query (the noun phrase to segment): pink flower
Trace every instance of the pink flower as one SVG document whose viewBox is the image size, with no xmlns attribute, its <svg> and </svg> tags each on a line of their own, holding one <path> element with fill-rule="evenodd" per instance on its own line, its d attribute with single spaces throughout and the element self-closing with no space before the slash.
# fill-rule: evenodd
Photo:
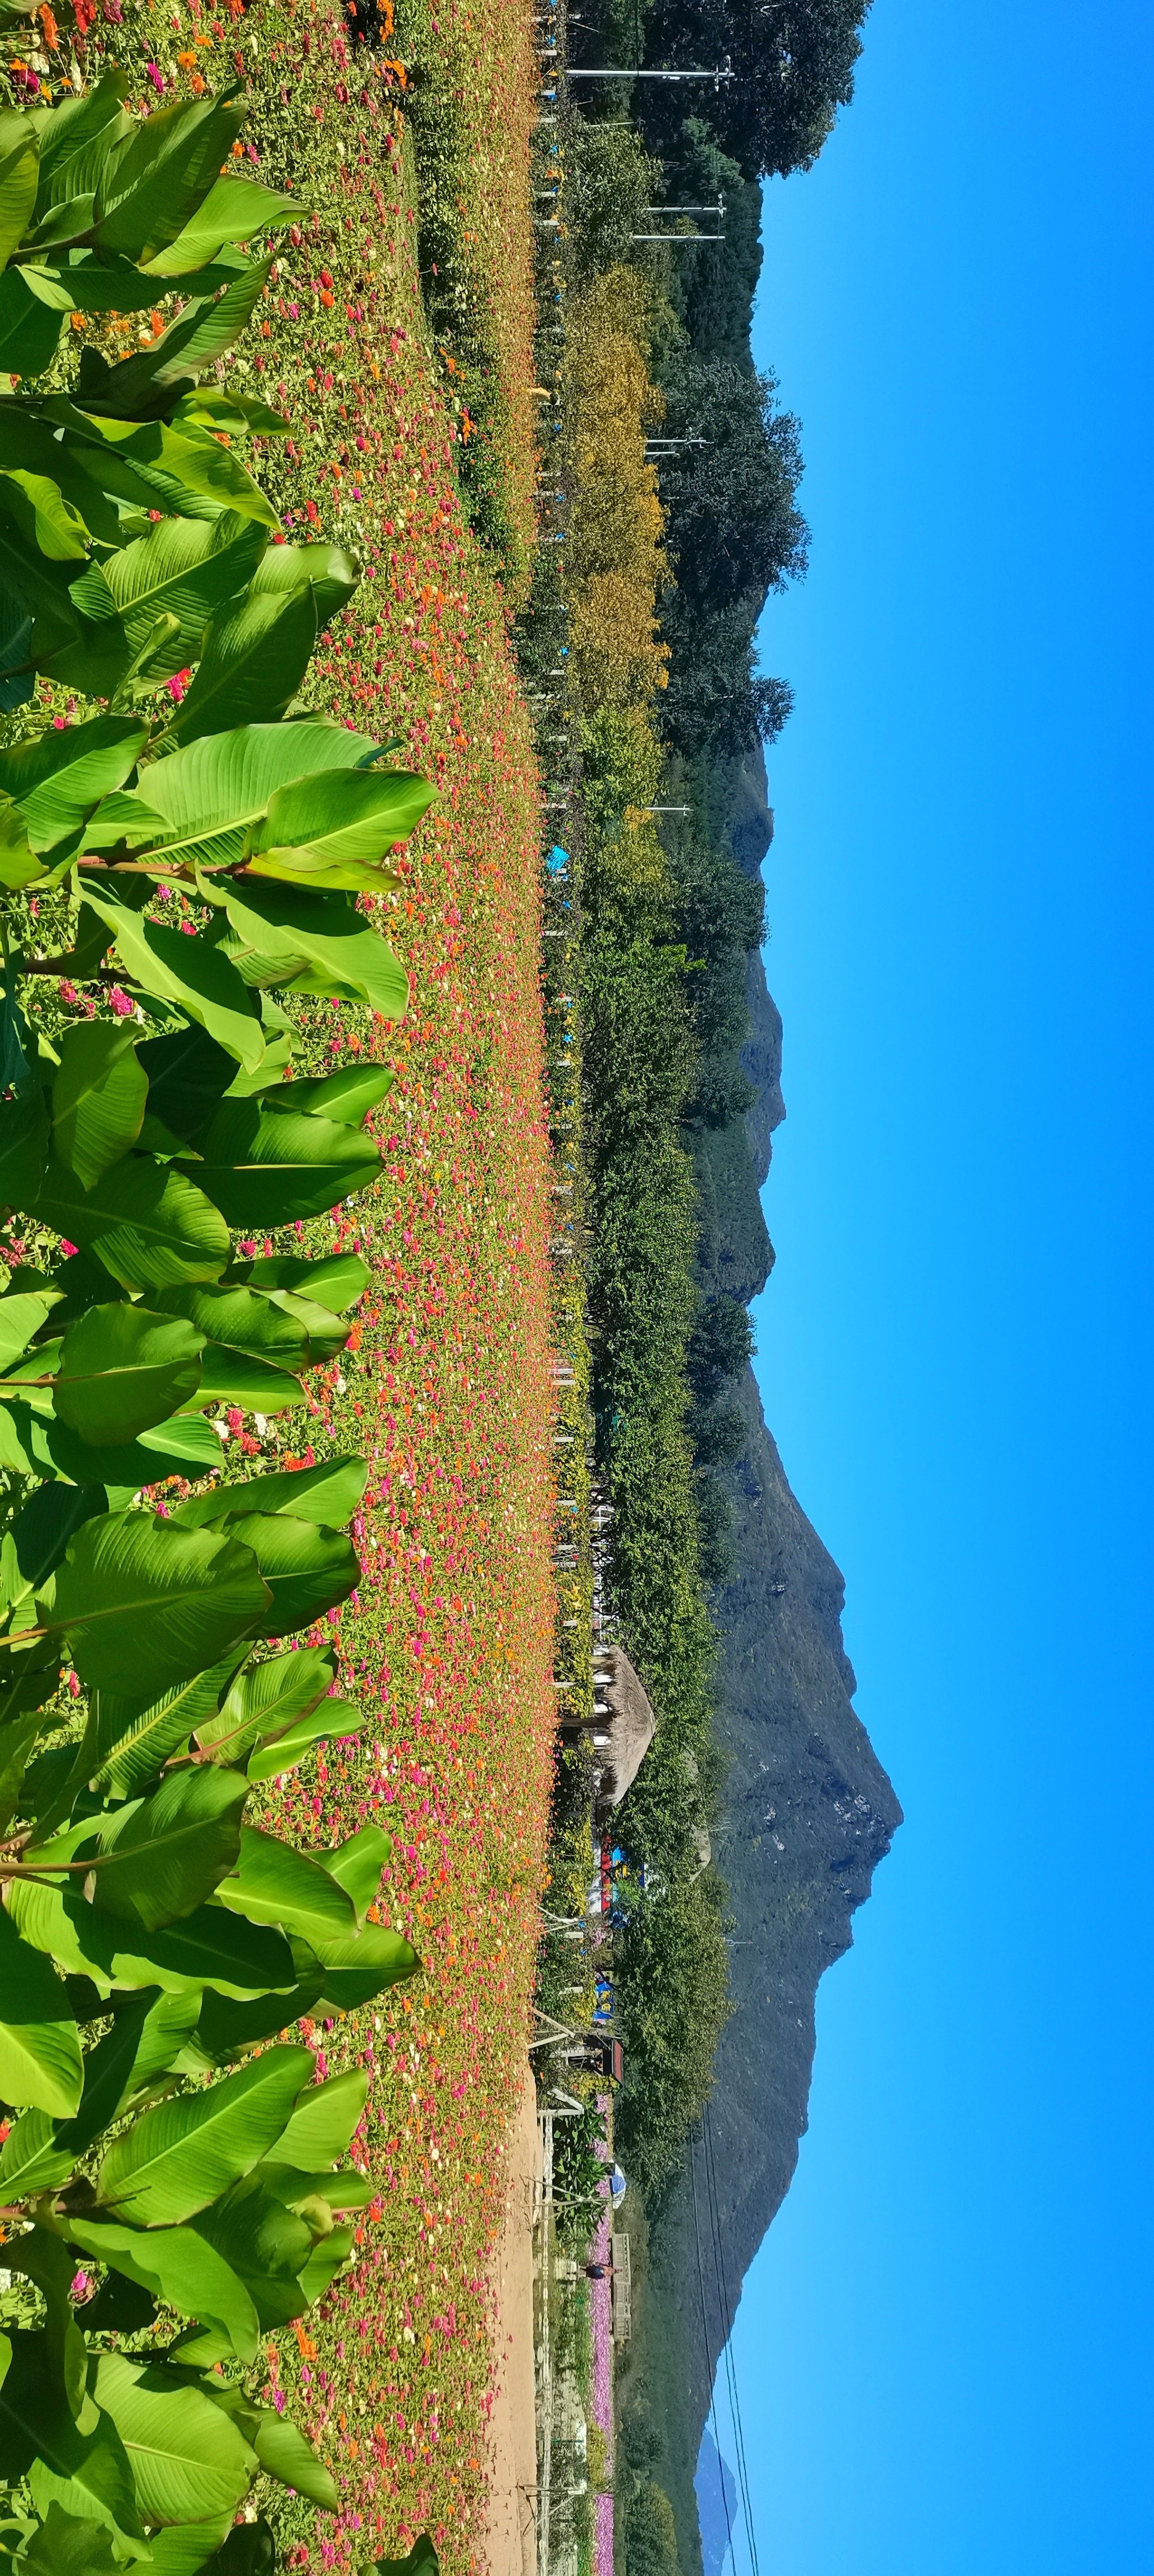
<svg viewBox="0 0 1154 2576">
<path fill-rule="evenodd" d="M 109 996 L 110 1004 L 113 1012 L 119 1019 L 132 1015 L 134 1006 L 125 992 L 118 986 L 113 986 Z"/>
<path fill-rule="evenodd" d="M 164 93 L 164 75 L 156 64 L 151 62 L 145 65 L 146 76 L 158 94 Z"/>
</svg>

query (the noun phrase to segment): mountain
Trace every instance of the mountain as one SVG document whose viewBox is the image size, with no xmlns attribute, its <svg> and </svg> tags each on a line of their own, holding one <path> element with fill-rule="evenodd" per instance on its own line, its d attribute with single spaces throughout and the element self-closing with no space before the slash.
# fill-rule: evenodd
<svg viewBox="0 0 1154 2576">
<path fill-rule="evenodd" d="M 699 2518 L 704 2576 L 723 2576 L 730 2553 L 732 2536 L 737 2526 L 738 2491 L 733 2471 L 716 2446 L 709 2427 L 704 2432 L 696 2471 L 695 2486 Z"/>
<path fill-rule="evenodd" d="M 853 1706 L 855 1678 L 842 1643 L 843 1578 L 790 1489 L 750 1370 L 735 1392 L 746 1425 L 745 1451 L 728 1481 L 734 1514 L 732 1578 L 714 1600 L 720 1643 L 716 1732 L 726 1770 L 713 1856 L 730 1893 L 732 2017 L 721 2036 L 706 2135 L 658 2212 L 630 2209 L 635 2290 L 633 2343 L 622 2353 L 618 2381 L 623 2446 L 666 2489 L 675 2512 L 681 2576 L 716 2576 L 717 2516 L 701 2519 L 694 2486 L 714 2375 L 745 2275 L 789 2187 L 805 2127 L 814 2048 L 816 1991 L 824 1971 L 851 1945 L 853 1918 L 902 1818 L 897 1799 Z M 739 1140 L 746 1175 L 730 1204 L 745 1212 L 768 1166 L 771 1134 L 781 1117 L 779 1021 L 757 959 L 752 974 L 752 1027 L 744 1059 L 759 1089 L 742 1137 L 727 1129 L 735 1172 Z M 738 1242 L 718 1227 L 717 1282 L 730 1287 L 740 1263 L 750 1266 L 754 1240 L 748 1224 Z"/>
</svg>

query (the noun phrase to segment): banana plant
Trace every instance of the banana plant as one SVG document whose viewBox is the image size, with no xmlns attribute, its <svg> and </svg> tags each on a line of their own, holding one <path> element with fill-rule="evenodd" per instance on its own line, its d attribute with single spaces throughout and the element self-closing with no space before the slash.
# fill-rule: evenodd
<svg viewBox="0 0 1154 2576">
<path fill-rule="evenodd" d="M 222 435 L 276 434 L 277 416 L 201 376 L 244 326 L 268 271 L 237 248 L 295 210 L 251 181 L 218 176 L 243 112 L 235 95 L 129 116 L 120 73 L 78 98 L 0 118 L 0 367 L 25 380 L 0 400 L 0 708 L 30 707 L 24 737 L 0 748 L 0 2098 L 0 2217 L 10 2289 L 0 2300 L 0 2566 L 258 2576 L 276 2563 L 267 2523 L 234 2521 L 259 2473 L 332 2510 L 338 2490 L 299 2429 L 247 2393 L 257 2343 L 325 2296 L 374 2190 L 362 2162 L 340 2163 L 365 2111 L 360 2073 L 321 2082 L 295 2025 L 350 2013 L 418 1969 L 413 1949 L 377 1915 L 389 1838 L 371 1824 L 334 1850 L 297 1851 L 260 1823 L 259 1786 L 362 1724 L 316 1625 L 355 1589 L 359 1562 L 346 1530 L 366 1486 L 362 1457 L 238 1477 L 224 1461 L 221 1413 L 285 1414 L 345 1345 L 369 1272 L 352 1254 L 310 1260 L 285 1231 L 372 1186 L 381 1160 L 365 1122 L 388 1094 L 388 1069 L 352 1061 L 321 1077 L 293 1071 L 302 995 L 347 1000 L 393 1023 L 407 1008 L 407 975 L 363 904 L 396 883 L 388 860 L 431 801 L 424 781 L 380 764 L 391 748 L 304 710 L 288 722 L 318 631 L 352 593 L 357 568 L 332 548 L 284 546 L 269 502 Z M 86 346 L 63 384 L 63 316 L 146 310 L 175 289 L 185 301 L 172 324 L 115 366 Z M 37 674 L 99 701 L 80 721 L 51 723 L 29 704 Z"/>
</svg>

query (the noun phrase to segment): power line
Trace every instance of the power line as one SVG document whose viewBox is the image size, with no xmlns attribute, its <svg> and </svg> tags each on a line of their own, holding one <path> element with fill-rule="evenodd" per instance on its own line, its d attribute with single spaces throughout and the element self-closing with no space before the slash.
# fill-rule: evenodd
<svg viewBox="0 0 1154 2576">
<path fill-rule="evenodd" d="M 727 2531 L 727 2548 L 731 2561 L 733 2556 L 733 2530 L 720 2450 L 713 2385 L 713 2375 L 710 2369 L 709 2338 L 707 2329 L 696 2169 L 696 2141 L 692 2139 L 690 2148 L 699 2294 L 705 2363 L 709 2378 L 710 2392 L 709 2413 L 713 2431 L 714 2452 L 718 2462 L 719 2480 Z"/>
<path fill-rule="evenodd" d="M 728 2391 L 737 2452 L 738 2474 L 748 2546 L 754 2576 L 760 2575 L 736 2368 L 731 2342 L 734 2313 L 730 2303 L 718 2198 L 710 2109 L 707 2102 L 703 2122 L 703 2139 L 721 2317 L 725 2335 L 723 2347 Z"/>
</svg>

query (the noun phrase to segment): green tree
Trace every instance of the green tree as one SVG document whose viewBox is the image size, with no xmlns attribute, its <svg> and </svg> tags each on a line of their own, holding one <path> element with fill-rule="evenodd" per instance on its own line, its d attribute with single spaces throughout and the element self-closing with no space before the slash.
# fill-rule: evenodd
<svg viewBox="0 0 1154 2576">
<path fill-rule="evenodd" d="M 668 436 L 702 438 L 704 445 L 675 452 L 662 469 L 661 495 L 667 518 L 667 544 L 674 559 L 678 590 L 665 621 L 671 642 L 692 649 L 703 618 L 749 602 L 751 631 L 767 593 L 805 574 L 809 531 L 795 504 L 803 468 L 798 420 L 776 406 L 776 378 L 748 371 L 729 360 L 691 358 L 673 367 L 666 386 Z"/>
<path fill-rule="evenodd" d="M 721 1293 L 703 1305 L 689 1343 L 687 1364 L 690 1383 L 700 1404 L 714 1403 L 726 1382 L 740 1375 L 750 1360 L 754 1346 L 752 1329 L 746 1309 L 731 1297 Z"/>
<path fill-rule="evenodd" d="M 716 92 L 704 92 L 700 113 L 721 144 L 751 178 L 811 167 L 832 129 L 839 107 L 850 103 L 868 0 L 759 0 L 753 8 L 744 0 L 656 0 L 645 34 L 646 64 L 693 66 L 731 59 L 735 78 Z M 684 108 L 675 85 L 641 84 L 637 111 L 652 145 L 664 151 L 674 137 Z"/>
<path fill-rule="evenodd" d="M 626 2576 L 678 2576 L 676 2533 L 672 2508 L 663 2490 L 650 2479 L 638 2483 L 628 2505 L 625 2520 Z"/>
</svg>

